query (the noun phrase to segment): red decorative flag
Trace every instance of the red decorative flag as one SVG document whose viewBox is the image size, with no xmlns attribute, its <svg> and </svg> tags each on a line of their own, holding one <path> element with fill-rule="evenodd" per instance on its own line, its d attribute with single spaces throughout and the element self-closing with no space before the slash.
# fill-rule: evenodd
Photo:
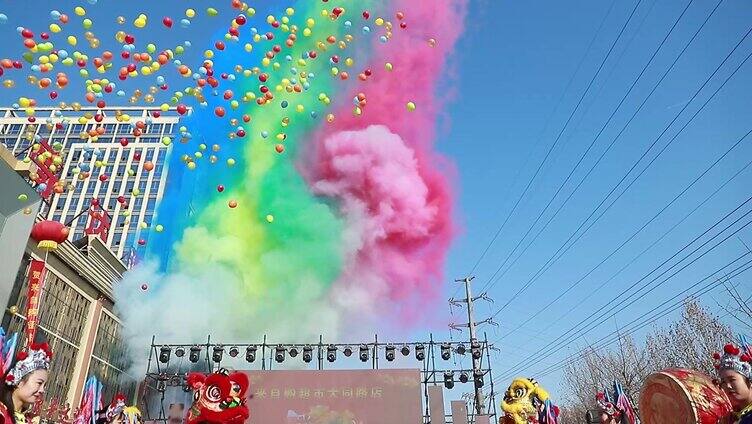
<svg viewBox="0 0 752 424">
<path fill-rule="evenodd" d="M 26 314 L 27 321 L 26 324 L 26 345 L 33 343 L 39 321 L 39 310 L 42 290 L 44 282 L 45 270 L 45 262 L 37 260 L 32 260 L 30 264 L 29 273 L 29 283 L 27 299 Z"/>
</svg>

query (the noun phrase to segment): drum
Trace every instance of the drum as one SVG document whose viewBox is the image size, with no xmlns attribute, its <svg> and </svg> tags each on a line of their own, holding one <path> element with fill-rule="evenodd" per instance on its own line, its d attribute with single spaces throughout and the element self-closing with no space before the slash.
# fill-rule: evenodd
<svg viewBox="0 0 752 424">
<path fill-rule="evenodd" d="M 726 395 L 709 377 L 699 372 L 685 369 L 668 369 L 648 376 L 641 391 L 639 403 L 640 409 L 639 414 L 644 424 L 726 424 L 731 422 L 732 408 Z"/>
</svg>

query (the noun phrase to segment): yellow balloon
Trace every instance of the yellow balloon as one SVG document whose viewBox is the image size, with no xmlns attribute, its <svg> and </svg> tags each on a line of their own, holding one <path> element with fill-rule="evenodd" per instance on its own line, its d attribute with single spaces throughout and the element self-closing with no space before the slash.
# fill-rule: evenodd
<svg viewBox="0 0 752 424">
<path fill-rule="evenodd" d="M 146 20 L 142 19 L 139 18 L 134 21 L 134 26 L 138 28 L 144 28 L 146 25 Z"/>
<path fill-rule="evenodd" d="M 270 214 L 269 213 L 266 217 L 267 222 L 269 223 L 273 223 L 274 219 L 274 216 Z"/>
<path fill-rule="evenodd" d="M 196 13 L 195 10 L 190 8 L 185 11 L 185 16 L 189 18 L 194 18 Z"/>
<path fill-rule="evenodd" d="M 49 25 L 50 31 L 54 33 L 58 33 L 61 31 L 61 27 L 57 24 L 53 24 L 55 23 Z"/>
<path fill-rule="evenodd" d="M 76 8 L 75 6 L 74 13 L 78 16 L 84 16 L 86 13 L 85 9 L 83 7 L 79 6 L 77 6 Z"/>
<path fill-rule="evenodd" d="M 76 37 L 71 35 L 67 37 L 67 42 L 72 46 L 76 46 L 77 44 L 77 39 Z"/>
</svg>

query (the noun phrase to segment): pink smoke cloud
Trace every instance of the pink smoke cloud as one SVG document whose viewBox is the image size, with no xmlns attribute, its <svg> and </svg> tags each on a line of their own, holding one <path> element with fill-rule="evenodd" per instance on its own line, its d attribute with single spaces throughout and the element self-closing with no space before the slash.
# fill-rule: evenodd
<svg viewBox="0 0 752 424">
<path fill-rule="evenodd" d="M 376 306 L 378 300 L 390 300 L 401 309 L 400 318 L 414 318 L 418 306 L 435 300 L 441 291 L 445 258 L 455 229 L 452 219 L 453 197 L 450 177 L 455 170 L 448 161 L 433 150 L 439 113 L 449 99 L 446 93 L 436 93 L 440 78 L 445 78 L 446 63 L 462 30 L 467 4 L 466 0 L 444 0 L 434 1 L 394 0 L 394 9 L 404 13 L 407 29 L 402 29 L 395 22 L 394 35 L 386 45 L 374 40 L 371 59 L 364 67 L 372 69 L 373 75 L 364 83 L 352 82 L 338 99 L 334 123 L 320 128 L 300 167 L 315 193 L 339 200 L 341 211 L 348 221 L 346 263 L 339 285 L 349 302 L 361 310 Z M 362 116 L 353 116 L 351 100 L 359 91 L 367 95 L 367 105 Z M 417 104 L 416 110 L 408 113 L 406 105 L 409 101 Z M 392 63 L 392 72 L 384 70 L 387 62 Z"/>
<path fill-rule="evenodd" d="M 345 240 L 345 268 L 338 285 L 355 309 L 362 310 L 385 304 L 376 301 L 389 300 L 400 304 L 432 300 L 437 292 L 445 254 L 451 234 L 450 198 L 433 195 L 438 191 L 422 176 L 413 149 L 409 148 L 399 136 L 383 126 L 371 126 L 363 130 L 339 132 L 326 139 L 320 147 L 315 162 L 319 165 L 310 184 L 314 194 L 338 199 L 341 213 L 347 221 Z"/>
</svg>

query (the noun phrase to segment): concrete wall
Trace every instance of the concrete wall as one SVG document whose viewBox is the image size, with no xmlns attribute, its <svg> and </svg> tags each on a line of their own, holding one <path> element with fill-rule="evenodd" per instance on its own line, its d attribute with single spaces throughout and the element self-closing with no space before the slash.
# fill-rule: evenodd
<svg viewBox="0 0 752 424">
<path fill-rule="evenodd" d="M 0 307 L 4 308 L 8 303 L 10 295 L 30 232 L 41 203 L 41 200 L 35 191 L 4 161 L 0 159 Z M 23 202 L 18 199 L 20 194 L 25 194 L 29 200 Z M 24 213 L 24 209 L 30 210 L 32 213 Z"/>
</svg>

